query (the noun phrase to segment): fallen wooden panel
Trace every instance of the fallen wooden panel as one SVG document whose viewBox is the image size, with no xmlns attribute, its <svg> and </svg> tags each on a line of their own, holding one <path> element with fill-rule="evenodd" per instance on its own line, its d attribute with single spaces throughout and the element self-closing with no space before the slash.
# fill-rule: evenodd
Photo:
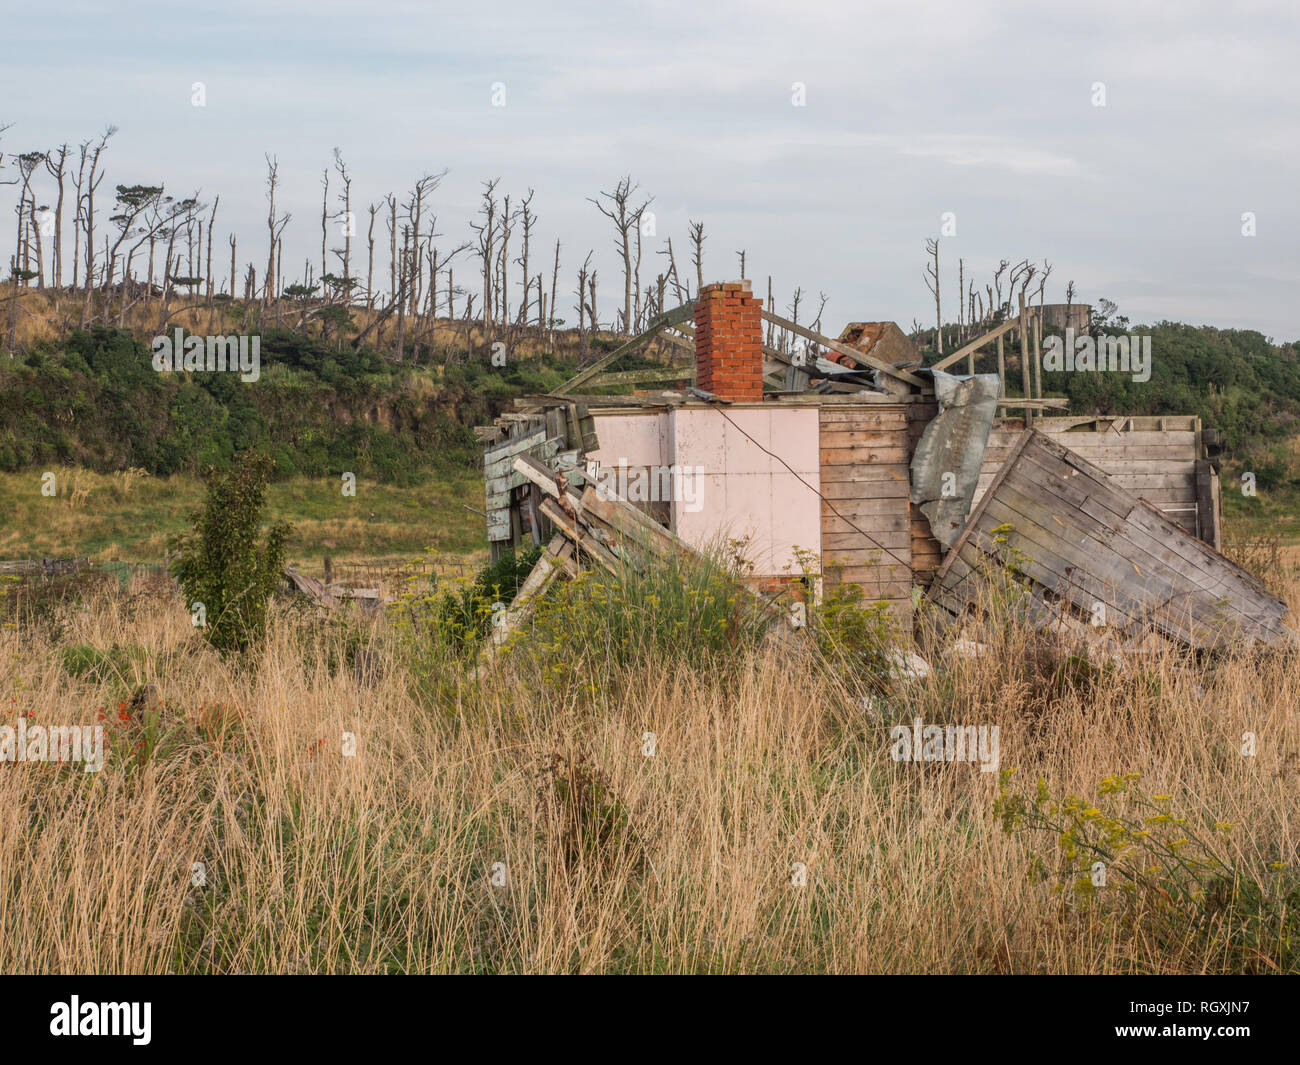
<svg viewBox="0 0 1300 1065">
<path fill-rule="evenodd" d="M 1126 490 L 1097 466 L 1035 429 L 1024 433 L 977 506 L 935 577 L 929 597 L 947 611 L 960 616 L 977 605 L 999 570 L 1027 580 L 1040 607 L 1031 620 L 1042 625 L 1053 614 L 1066 612 L 1132 639 L 1148 628 L 1195 649 L 1240 645 L 1293 646 L 1298 636 L 1282 622 L 1288 610 L 1263 584 L 1143 500 Z"/>
<path fill-rule="evenodd" d="M 286 567 L 283 572 L 286 578 L 295 589 L 314 601 L 322 605 L 333 608 L 339 606 L 339 600 L 333 592 L 326 588 L 323 582 L 315 578 L 301 574 L 291 567 Z"/>
</svg>

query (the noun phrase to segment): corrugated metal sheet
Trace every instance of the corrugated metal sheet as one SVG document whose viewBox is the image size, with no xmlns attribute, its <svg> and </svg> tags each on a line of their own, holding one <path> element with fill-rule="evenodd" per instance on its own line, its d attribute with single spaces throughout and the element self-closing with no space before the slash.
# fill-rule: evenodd
<svg viewBox="0 0 1300 1065">
<path fill-rule="evenodd" d="M 929 520 L 933 534 L 945 548 L 950 548 L 960 532 L 979 483 L 982 464 L 996 410 L 1000 381 L 996 374 L 956 376 L 934 370 L 933 375 L 939 410 L 922 435 L 911 463 L 911 501 L 919 506 Z"/>
</svg>

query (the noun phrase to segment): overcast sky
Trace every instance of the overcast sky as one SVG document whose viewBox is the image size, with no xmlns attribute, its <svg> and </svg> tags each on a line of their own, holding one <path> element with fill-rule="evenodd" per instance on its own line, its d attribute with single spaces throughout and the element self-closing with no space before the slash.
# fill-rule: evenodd
<svg viewBox="0 0 1300 1065">
<path fill-rule="evenodd" d="M 609 225 L 586 200 L 628 172 L 654 200 L 657 236 L 647 242 L 645 275 L 663 269 L 656 251 L 670 235 L 683 267 L 688 218 L 706 223 L 705 281 L 736 278 L 740 248 L 757 289 L 772 275 L 781 308 L 795 286 L 827 294 L 826 330 L 860 319 L 934 320 L 923 276 L 925 238 L 939 235 L 943 212 L 956 213 L 956 234 L 940 241 L 945 294 L 954 300 L 958 257 L 983 282 L 999 258 L 1052 261 L 1049 303 L 1074 279 L 1081 302 L 1108 296 L 1136 323 L 1165 319 L 1255 329 L 1280 341 L 1300 339 L 1300 4 L 1094 1 L 1085 4 L 942 2 L 587 2 L 349 3 L 228 0 L 224 3 L 33 4 L 7 12 L 0 79 L 0 150 L 10 154 L 84 140 L 115 123 L 105 185 L 164 182 L 171 193 L 221 197 L 218 232 L 237 231 L 241 262 L 265 263 L 265 153 L 279 157 L 282 207 L 294 216 L 285 234 L 285 276 L 319 258 L 320 171 L 340 147 L 354 176 L 354 207 L 406 189 L 421 173 L 449 170 L 434 205 L 446 246 L 468 239 L 481 181 L 495 177 L 515 198 L 534 187 L 541 245 L 563 239 L 561 289 L 590 248 L 600 269 L 603 320 L 621 303 L 621 283 Z M 0 230 L 3 261 L 12 253 L 12 223 Z M 205 83 L 206 107 L 191 106 L 193 82 Z M 1242 214 L 1254 212 L 1258 235 L 1242 236 Z M 794 82 L 806 85 L 806 107 L 792 105 Z M 495 82 L 505 84 L 506 107 L 491 105 Z M 1096 82 L 1104 83 L 1105 107 L 1093 106 Z M 0 187 L 7 214 L 17 197 Z"/>
</svg>

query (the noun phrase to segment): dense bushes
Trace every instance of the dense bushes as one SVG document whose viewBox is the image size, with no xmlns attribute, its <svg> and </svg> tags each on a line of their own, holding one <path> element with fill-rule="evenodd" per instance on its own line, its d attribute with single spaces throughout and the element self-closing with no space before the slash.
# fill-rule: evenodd
<svg viewBox="0 0 1300 1065">
<path fill-rule="evenodd" d="M 547 369 L 520 363 L 496 372 L 478 362 L 451 368 L 440 379 L 431 371 L 393 365 L 371 350 L 339 350 L 286 330 L 261 334 L 261 377 L 254 386 L 229 373 L 161 374 L 152 369 L 150 348 L 127 333 L 104 329 L 74 332 L 57 346 L 41 348 L 0 366 L 0 470 L 11 471 L 59 463 L 82 465 L 103 472 L 138 466 L 154 475 L 197 474 L 209 465 L 226 470 L 238 452 L 256 448 L 273 456 L 275 478 L 333 476 L 346 471 L 387 483 L 410 484 L 429 472 L 472 467 L 479 451 L 470 427 L 488 420 L 516 395 L 549 389 L 563 380 L 565 367 Z"/>
<path fill-rule="evenodd" d="M 1275 346 L 1258 332 L 1161 322 L 1151 326 L 1133 326 L 1128 330 L 1131 336 L 1151 335 L 1152 361 L 1150 381 L 1135 383 L 1127 373 L 1043 373 L 1044 394 L 1068 396 L 1073 413 L 1144 415 L 1195 414 L 1222 434 L 1231 458 L 1244 459 L 1273 442 L 1300 431 L 1300 363 L 1295 345 Z M 1012 383 L 1019 383 L 1013 372 Z"/>
</svg>

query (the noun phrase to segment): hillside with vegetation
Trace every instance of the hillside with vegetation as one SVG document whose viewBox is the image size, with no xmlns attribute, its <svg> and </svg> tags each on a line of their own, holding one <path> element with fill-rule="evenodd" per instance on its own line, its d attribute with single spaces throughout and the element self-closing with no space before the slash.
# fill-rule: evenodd
<svg viewBox="0 0 1300 1065">
<path fill-rule="evenodd" d="M 416 322 L 410 332 L 431 342 L 407 344 L 400 357 L 355 341 L 365 328 L 364 310 L 333 329 L 273 327 L 260 334 L 260 378 L 251 386 L 232 373 L 156 373 L 145 327 L 38 330 L 0 362 L 0 556 L 72 554 L 155 559 L 199 490 L 196 478 L 208 465 L 227 470 L 241 451 L 263 451 L 272 459 L 271 509 L 296 524 L 305 555 L 404 556 L 431 546 L 465 555 L 480 549 L 479 482 L 480 449 L 471 430 L 508 408 L 513 398 L 550 390 L 621 341 L 617 335 L 529 329 L 516 332 L 504 366 L 495 366 L 480 332 L 452 321 Z M 1225 512 L 1244 531 L 1288 533 L 1293 513 L 1300 510 L 1300 362 L 1296 343 L 1276 345 L 1257 332 L 1163 322 L 1131 328 L 1123 317 L 1095 322 L 1097 332 L 1151 334 L 1154 366 L 1149 382 L 1120 373 L 1044 373 L 1045 393 L 1067 397 L 1071 414 L 1195 414 L 1220 433 L 1225 487 L 1249 469 L 1261 493 L 1252 499 L 1225 490 Z M 81 513 L 52 521 L 37 474 L 68 470 L 66 508 Z M 366 494 L 351 518 L 335 512 L 339 477 L 353 473 Z M 234 300 L 213 324 L 196 307 L 190 327 L 233 328 L 249 311 Z M 1009 391 L 1021 380 L 1016 344 L 1008 352 Z M 622 367 L 645 365 L 663 353 L 652 350 L 622 360 Z"/>
</svg>

